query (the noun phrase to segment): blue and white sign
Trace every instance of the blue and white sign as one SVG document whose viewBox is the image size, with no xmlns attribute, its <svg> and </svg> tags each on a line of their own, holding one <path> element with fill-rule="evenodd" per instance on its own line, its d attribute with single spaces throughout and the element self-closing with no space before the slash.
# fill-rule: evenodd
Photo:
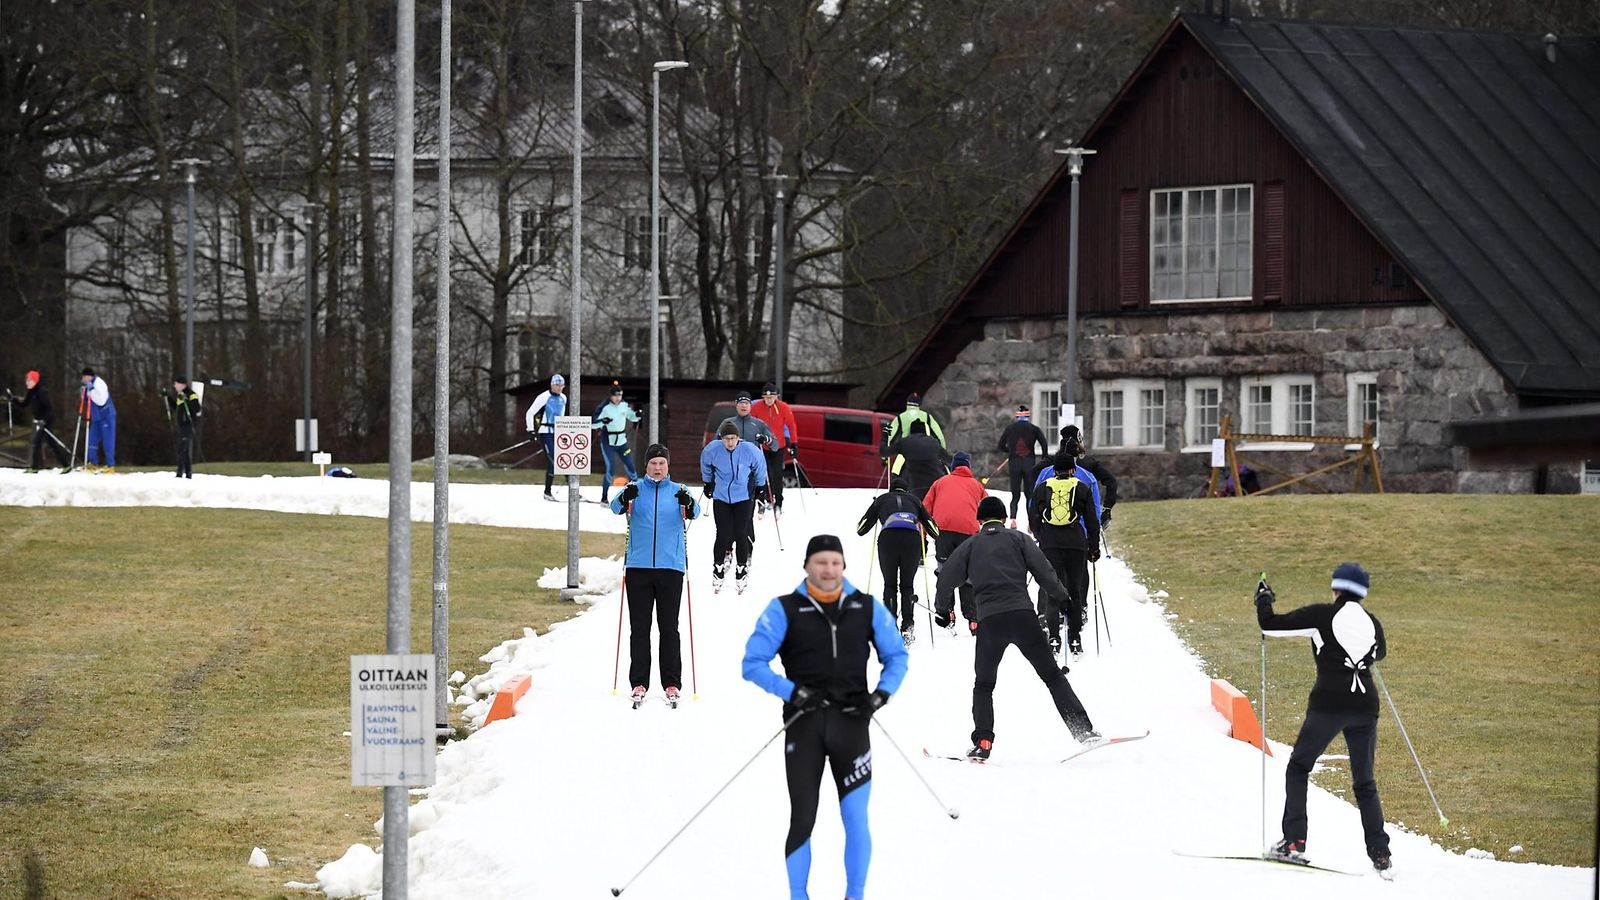
<svg viewBox="0 0 1600 900">
<path fill-rule="evenodd" d="M 428 654 L 352 655 L 351 659 L 351 708 L 352 784 L 356 786 L 421 786 L 434 784 L 436 755 L 433 690 L 434 657 Z"/>
</svg>

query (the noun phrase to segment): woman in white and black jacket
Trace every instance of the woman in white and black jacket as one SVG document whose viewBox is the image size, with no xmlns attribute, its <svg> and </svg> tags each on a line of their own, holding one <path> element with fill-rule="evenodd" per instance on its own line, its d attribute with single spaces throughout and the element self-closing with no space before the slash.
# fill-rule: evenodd
<svg viewBox="0 0 1600 900">
<path fill-rule="evenodd" d="M 1308 777 L 1316 761 L 1337 734 L 1343 733 L 1348 747 L 1353 788 L 1363 827 L 1368 856 L 1380 872 L 1390 868 L 1390 849 L 1374 772 L 1379 702 L 1370 667 L 1387 655 L 1382 624 L 1363 607 L 1370 581 L 1368 573 L 1358 564 L 1346 562 L 1335 568 L 1331 583 L 1333 602 L 1306 606 L 1284 614 L 1273 613 L 1274 591 L 1262 580 L 1255 596 L 1259 626 L 1265 636 L 1310 636 L 1317 672 L 1306 715 L 1287 766 L 1285 780 L 1286 798 L 1282 821 L 1282 840 L 1268 850 L 1271 855 L 1291 862 L 1304 859 L 1307 831 L 1306 793 Z"/>
</svg>

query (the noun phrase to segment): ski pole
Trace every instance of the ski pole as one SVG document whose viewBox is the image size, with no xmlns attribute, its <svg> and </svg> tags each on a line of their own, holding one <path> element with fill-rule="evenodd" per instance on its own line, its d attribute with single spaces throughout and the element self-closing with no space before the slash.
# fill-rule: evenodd
<svg viewBox="0 0 1600 900">
<path fill-rule="evenodd" d="M 868 572 L 867 593 L 871 594 L 871 585 L 875 570 L 874 566 L 879 525 L 875 522 L 873 530 L 873 536 L 869 553 L 869 565 Z"/>
<path fill-rule="evenodd" d="M 1371 670 L 1395 718 L 1400 731 L 1410 753 L 1417 767 L 1422 780 L 1437 813 L 1441 827 L 1448 827 L 1449 821 L 1440 807 L 1411 741 L 1380 673 L 1375 664 Z"/>
<path fill-rule="evenodd" d="M 1268 845 L 1266 826 L 1267 808 L 1266 780 L 1267 702 L 1267 676 L 1266 633 L 1262 630 L 1260 640 L 1260 657 L 1261 679 L 1260 704 L 1261 774 L 1261 844 L 1264 853 Z M 1258 582 L 1258 592 L 1267 586 L 1266 573 L 1263 569 Z"/>
<path fill-rule="evenodd" d="M 798 452 L 791 449 L 792 459 L 796 474 L 796 491 L 800 496 L 803 513 L 808 514 L 805 498 L 805 490 L 807 486 L 806 482 L 808 481 L 798 460 Z"/>
<path fill-rule="evenodd" d="M 616 645 L 616 655 L 614 663 L 614 673 L 612 694 L 616 696 L 620 663 L 620 641 L 623 617 L 623 612 L 626 607 L 626 568 L 625 570 L 620 593 L 619 612 Z"/>
<path fill-rule="evenodd" d="M 76 468 L 76 453 L 78 445 L 78 437 L 81 432 L 85 414 L 84 405 L 86 401 L 86 393 L 80 390 L 80 402 L 77 415 L 73 442 L 68 467 L 69 472 Z"/>
<path fill-rule="evenodd" d="M 1010 457 L 1008 456 L 993 472 L 981 479 L 980 483 L 984 486 L 986 486 L 989 480 L 997 475 L 1008 465 Z"/>
<path fill-rule="evenodd" d="M 683 576 L 687 600 L 691 658 L 692 699 L 698 700 L 697 670 L 695 659 L 695 649 L 692 606 L 692 585 L 686 571 Z M 689 524 L 692 520 L 689 516 L 689 510 L 684 508 L 683 512 L 685 523 L 684 539 L 685 551 L 685 561 L 688 557 L 688 548 L 687 535 Z"/>
<path fill-rule="evenodd" d="M 775 506 L 773 509 L 773 521 L 779 547 L 781 552 L 785 550 L 781 535 L 781 529 L 778 522 L 778 516 Z M 771 506 L 772 494 L 769 486 L 768 493 L 768 505 Z"/>
<path fill-rule="evenodd" d="M 1103 596 L 1098 580 L 1097 567 L 1092 563 L 1092 571 L 1094 578 L 1094 587 L 1098 613 L 1097 622 L 1102 619 L 1104 620 L 1107 644 L 1108 648 L 1114 646 L 1109 624 L 1109 617 L 1104 607 Z"/>
<path fill-rule="evenodd" d="M 760 748 L 734 774 L 727 782 L 723 784 L 701 808 L 693 814 L 677 832 L 621 887 L 612 887 L 611 892 L 613 897 L 619 896 L 663 854 L 671 845 L 760 755 L 772 742 L 785 733 L 796 720 L 805 714 L 807 710 L 801 710 L 786 720 L 780 728 L 762 744 Z"/>
<path fill-rule="evenodd" d="M 958 809 L 946 805 L 915 765 L 892 736 L 875 716 L 872 720 L 916 775 L 918 779 L 938 805 L 942 807 L 951 820 L 959 818 L 960 813 Z"/>
<path fill-rule="evenodd" d="M 930 580 L 927 567 L 926 536 L 919 530 L 921 557 L 921 563 L 924 579 L 924 595 L 931 599 L 932 595 L 930 585 Z M 931 650 L 935 643 L 934 634 L 936 630 L 933 619 L 932 605 L 924 604 L 929 619 L 929 644 Z"/>
</svg>

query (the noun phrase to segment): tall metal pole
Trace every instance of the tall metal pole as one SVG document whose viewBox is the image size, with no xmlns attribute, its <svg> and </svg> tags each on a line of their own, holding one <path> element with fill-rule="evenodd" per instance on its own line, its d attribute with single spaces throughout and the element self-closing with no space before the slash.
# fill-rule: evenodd
<svg viewBox="0 0 1600 900">
<path fill-rule="evenodd" d="M 773 176 L 778 182 L 776 198 L 776 245 L 774 335 L 775 384 L 780 395 L 784 388 L 786 339 L 785 332 L 785 248 L 786 238 L 784 181 L 788 176 Z"/>
<path fill-rule="evenodd" d="M 574 0 L 574 35 L 572 151 L 572 260 L 569 363 L 570 371 L 567 377 L 568 400 L 566 409 L 569 414 L 582 414 L 581 390 L 582 202 L 582 147 L 584 131 L 582 109 L 582 68 L 583 0 Z M 578 588 L 580 475 L 569 475 L 568 480 L 567 592 L 572 595 Z"/>
<path fill-rule="evenodd" d="M 185 165 L 187 208 L 185 263 L 185 343 L 184 376 L 191 380 L 194 374 L 193 347 L 195 296 L 194 269 L 195 249 L 195 187 L 199 161 L 194 158 L 180 161 Z"/>
<path fill-rule="evenodd" d="M 662 72 L 687 67 L 688 63 L 683 61 L 658 61 L 653 64 L 652 74 L 651 179 L 651 262 L 650 283 L 651 309 L 649 426 L 649 444 L 659 443 L 661 327 L 660 260 L 660 76 Z"/>
<path fill-rule="evenodd" d="M 387 580 L 387 653 L 409 653 L 411 640 L 411 550 L 410 495 L 412 419 L 412 318 L 413 190 L 415 37 L 414 0 L 397 0 L 393 229 L 391 253 L 392 306 L 390 355 L 388 557 Z M 407 898 L 408 803 L 406 786 L 384 787 L 383 895 L 398 900 Z"/>
<path fill-rule="evenodd" d="M 1063 384 L 1063 403 L 1073 404 L 1078 373 L 1076 349 L 1077 339 L 1077 318 L 1079 219 L 1079 180 L 1082 170 L 1084 156 L 1093 155 L 1096 151 L 1075 147 L 1054 151 L 1067 156 L 1071 183 L 1069 246 L 1068 303 L 1066 379 Z M 1062 425 L 1073 424 L 1064 421 Z"/>
<path fill-rule="evenodd" d="M 448 686 L 449 574 L 449 466 L 451 403 L 449 354 L 451 343 L 450 267 L 451 213 L 451 119 L 453 66 L 452 61 L 451 0 L 441 0 L 440 43 L 440 90 L 438 172 L 435 340 L 436 349 L 434 405 L 435 432 L 434 439 L 433 589 L 432 649 L 435 660 L 435 722 L 439 735 L 449 734 Z"/>
<path fill-rule="evenodd" d="M 312 367 L 315 306 L 316 302 L 316 251 L 318 238 L 317 219 L 317 207 L 314 201 L 303 205 L 303 211 L 306 221 L 306 242 L 304 247 L 305 265 L 305 291 L 303 325 L 303 415 L 304 461 L 310 464 L 312 456 L 311 431 L 312 407 Z"/>
</svg>

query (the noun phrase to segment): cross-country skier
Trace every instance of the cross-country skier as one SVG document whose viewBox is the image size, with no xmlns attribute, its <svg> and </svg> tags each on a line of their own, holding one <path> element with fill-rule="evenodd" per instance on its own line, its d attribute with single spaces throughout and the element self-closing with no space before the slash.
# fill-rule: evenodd
<svg viewBox="0 0 1600 900">
<path fill-rule="evenodd" d="M 880 455 L 886 458 L 895 442 L 903 437 L 914 434 L 928 434 L 935 438 L 942 448 L 948 449 L 942 430 L 936 418 L 921 408 L 921 396 L 917 393 L 911 393 L 907 398 L 904 410 L 892 420 L 883 442 L 885 450 Z"/>
<path fill-rule="evenodd" d="M 816 817 L 824 762 L 830 767 L 838 791 L 845 835 L 846 900 L 864 898 L 872 843 L 867 820 L 873 766 L 868 723 L 872 715 L 887 702 L 906 676 L 908 657 L 888 608 L 844 579 L 845 562 L 840 538 L 825 534 L 812 537 L 806 549 L 804 581 L 793 592 L 772 600 L 760 617 L 746 647 L 742 665 L 743 677 L 785 701 L 782 713 L 788 725 L 785 738 L 785 767 L 791 810 L 785 853 L 791 900 L 806 900 L 811 858 L 810 837 Z M 870 646 L 875 649 L 882 668 L 875 687 L 869 694 L 866 673 Z M 770 667 L 774 656 L 781 657 L 785 674 L 779 675 Z"/>
<path fill-rule="evenodd" d="M 1061 427 L 1061 444 L 1058 450 L 1068 450 L 1075 458 L 1079 479 L 1090 485 L 1102 527 L 1109 525 L 1111 518 L 1110 511 L 1117 501 L 1117 480 L 1111 472 L 1095 458 L 1088 455 L 1080 430 L 1074 424 Z M 1054 473 L 1054 457 L 1043 457 L 1035 467 L 1032 482 L 1034 487 Z M 1028 499 L 1031 504 L 1031 492 Z"/>
<path fill-rule="evenodd" d="M 928 490 L 924 501 L 938 529 L 935 545 L 936 562 L 941 566 L 954 554 L 959 547 L 979 530 L 978 512 L 980 503 L 989 495 L 973 475 L 968 454 L 959 450 L 954 457 L 955 467 L 949 474 L 937 480 Z M 973 590 L 962 583 L 959 587 L 961 613 L 971 631 L 976 631 L 979 615 L 973 604 Z"/>
<path fill-rule="evenodd" d="M 1048 454 L 1048 444 L 1045 435 L 1031 420 L 1030 408 L 1025 404 L 1018 404 L 1014 420 L 1002 431 L 997 443 L 997 451 L 1007 455 L 1005 462 L 1008 471 L 1011 495 L 1009 511 L 1013 526 L 1018 512 L 1019 502 L 1028 489 L 1028 479 L 1035 466 L 1037 457 Z M 1039 453 L 1033 452 L 1036 445 Z"/>
<path fill-rule="evenodd" d="M 751 509 L 755 498 L 764 492 L 766 484 L 766 468 L 764 459 L 754 444 L 741 440 L 736 424 L 726 421 L 720 427 L 718 437 L 706 445 L 700 458 L 705 495 L 715 501 L 713 508 L 716 533 L 713 555 L 713 588 L 720 592 L 726 573 L 729 554 L 736 556 L 736 588 L 741 594 L 747 586 L 749 574 L 748 566 L 754 539 Z"/>
<path fill-rule="evenodd" d="M 769 382 L 764 385 L 760 402 L 752 405 L 751 415 L 765 423 L 774 436 L 775 444 L 764 448 L 774 511 L 782 514 L 784 479 L 783 472 L 785 463 L 783 456 L 786 450 L 797 462 L 799 446 L 798 425 L 789 404 L 781 400 L 775 383 Z"/>
<path fill-rule="evenodd" d="M 601 503 L 607 502 L 612 481 L 618 471 L 624 471 L 629 482 L 636 481 L 638 477 L 635 469 L 627 430 L 630 423 L 639 423 L 640 417 L 623 398 L 621 385 L 614 381 L 609 392 L 608 400 L 597 408 L 592 418 L 596 428 L 602 431 L 601 445 L 606 469 L 606 473 L 601 492 Z"/>
<path fill-rule="evenodd" d="M 96 374 L 92 368 L 85 367 L 81 374 L 82 390 L 87 400 L 88 430 L 86 441 L 85 467 L 86 471 L 111 473 L 115 471 L 116 408 L 106 382 Z M 98 462 L 102 448 L 104 453 L 105 465 L 101 467 Z"/>
<path fill-rule="evenodd" d="M 1274 857 L 1293 862 L 1304 859 L 1308 823 L 1306 805 L 1307 779 L 1316 761 L 1337 734 L 1343 733 L 1348 749 L 1353 790 L 1363 828 L 1367 853 L 1375 869 L 1384 874 L 1391 866 L 1390 847 L 1374 772 L 1379 704 L 1370 667 L 1387 655 L 1383 626 L 1364 607 L 1370 584 L 1369 574 L 1357 563 L 1345 562 L 1334 570 L 1331 582 L 1332 602 L 1306 606 L 1284 614 L 1274 614 L 1275 594 L 1263 579 L 1255 595 L 1259 626 L 1265 636 L 1310 636 L 1317 676 L 1309 696 L 1307 712 L 1286 769 L 1282 839 L 1267 851 Z"/>
<path fill-rule="evenodd" d="M 6 393 L 10 402 L 29 411 L 34 425 L 34 435 L 31 443 L 28 473 L 37 472 L 43 463 L 43 446 L 47 444 L 65 472 L 71 466 L 70 460 L 60 441 L 51 430 L 54 422 L 53 407 L 47 390 L 42 387 L 40 372 L 31 369 L 25 376 L 26 394 L 18 398 L 7 389 Z"/>
<path fill-rule="evenodd" d="M 924 498 L 933 483 L 948 473 L 950 459 L 938 440 L 928 434 L 913 434 L 899 439 L 888 449 L 894 459 L 890 469 L 891 474 L 906 477 L 910 491 L 919 498 Z"/>
<path fill-rule="evenodd" d="M 877 538 L 876 550 L 884 580 L 883 601 L 892 614 L 898 614 L 902 635 L 908 647 L 913 641 L 914 609 L 917 600 L 914 585 L 916 571 L 926 558 L 926 536 L 938 537 L 939 529 L 924 505 L 910 492 L 904 477 L 894 477 L 889 491 L 876 498 L 858 522 L 857 535 L 864 535 L 876 525 L 880 528 Z"/>
<path fill-rule="evenodd" d="M 768 461 L 766 452 L 776 447 L 776 440 L 771 429 L 766 422 L 752 414 L 751 394 L 745 390 L 740 390 L 736 395 L 734 415 L 726 418 L 718 426 L 717 434 L 721 434 L 722 426 L 730 424 L 734 425 L 741 440 L 755 445 L 762 457 L 764 467 Z M 771 496 L 772 473 L 768 470 L 765 484 L 768 488 L 756 497 L 750 508 L 752 535 L 754 519 L 757 513 L 764 515 Z M 781 467 L 777 477 L 781 478 Z"/>
<path fill-rule="evenodd" d="M 1082 653 L 1081 632 L 1086 619 L 1089 587 L 1089 563 L 1100 558 L 1100 529 L 1090 488 L 1077 478 L 1073 459 L 1067 450 L 1056 454 L 1053 474 L 1039 483 L 1030 499 L 1030 529 L 1058 578 L 1068 588 L 1068 648 L 1074 656 Z M 1043 618 L 1052 650 L 1059 653 L 1061 646 L 1061 608 L 1050 593 L 1041 587 L 1038 599 L 1039 615 Z"/>
<path fill-rule="evenodd" d="M 985 497 L 977 511 L 983 527 L 945 562 L 938 580 L 934 624 L 946 628 L 953 620 L 954 592 L 960 584 L 970 584 L 974 589 L 978 621 L 973 694 L 973 746 L 968 752 L 969 759 L 988 760 L 995 737 L 993 695 L 999 663 L 1006 649 L 1014 644 L 1023 654 L 1049 690 L 1059 715 L 1077 740 L 1087 746 L 1102 740 L 1052 654 L 1027 593 L 1028 573 L 1059 599 L 1067 594 L 1034 541 L 1019 531 L 1002 527 L 1007 509 L 999 498 Z"/>
<path fill-rule="evenodd" d="M 176 477 L 192 479 L 192 452 L 198 420 L 202 410 L 200 397 L 192 388 L 186 375 L 173 375 L 173 390 L 164 400 L 171 408 L 177 427 L 176 449 L 177 453 Z"/>
<path fill-rule="evenodd" d="M 651 665 L 650 648 L 651 613 L 653 608 L 659 632 L 660 681 L 669 704 L 676 706 L 681 692 L 681 652 L 678 620 L 686 563 L 686 521 L 698 517 L 700 508 L 686 487 L 669 479 L 669 451 L 664 445 L 654 443 L 646 451 L 645 477 L 626 485 L 610 503 L 614 513 L 627 516 L 628 530 L 625 569 L 625 585 L 630 623 L 630 658 L 629 681 L 636 707 L 646 694 Z"/>
<path fill-rule="evenodd" d="M 551 376 L 548 389 L 537 396 L 528 409 L 525 418 L 525 427 L 531 438 L 541 442 L 546 459 L 546 472 L 544 484 L 544 500 L 556 501 L 553 492 L 555 455 L 554 442 L 555 419 L 566 413 L 567 399 L 564 393 L 565 379 L 560 373 Z"/>
</svg>

